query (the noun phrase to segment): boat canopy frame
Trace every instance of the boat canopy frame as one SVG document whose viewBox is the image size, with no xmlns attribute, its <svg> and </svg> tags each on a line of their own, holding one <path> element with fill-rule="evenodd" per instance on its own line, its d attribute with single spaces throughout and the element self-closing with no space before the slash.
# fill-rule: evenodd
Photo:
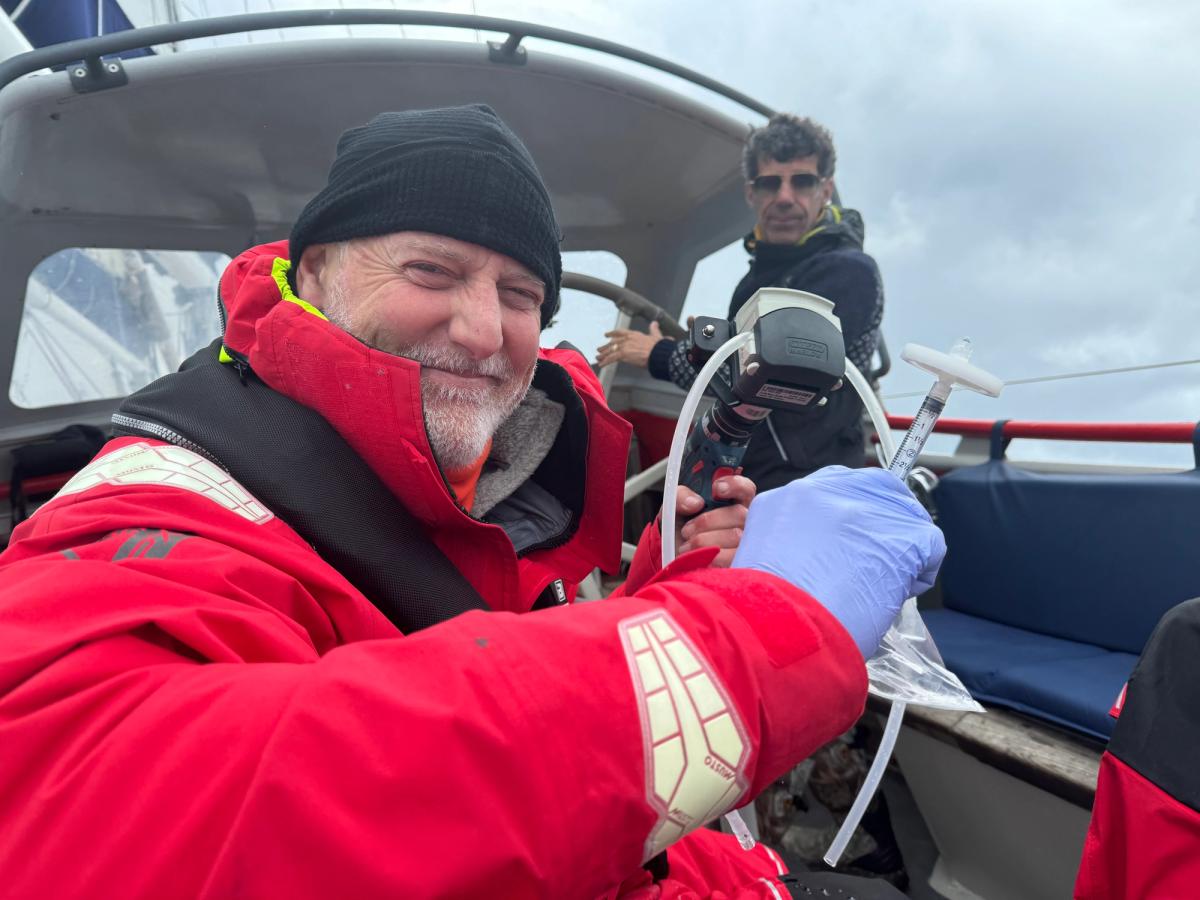
<svg viewBox="0 0 1200 900">
<path fill-rule="evenodd" d="M 302 205 L 321 188 L 339 132 L 385 109 L 486 102 L 492 104 L 526 142 L 543 172 L 560 219 L 564 250 L 607 250 L 626 263 L 626 286 L 679 316 L 697 261 L 744 236 L 753 219 L 745 201 L 740 156 L 751 121 L 772 110 L 724 84 L 658 57 L 585 35 L 504 19 L 445 13 L 368 10 L 267 12 L 153 26 L 37 49 L 0 63 L 0 323 L 0 385 L 10 384 L 28 276 L 40 261 L 62 249 L 84 247 L 215 251 L 232 255 L 256 243 L 285 237 Z M 506 34 L 503 41 L 353 36 L 228 45 L 120 60 L 110 54 L 198 38 L 294 27 L 360 24 L 435 26 Z M 75 421 L 104 421 L 114 401 L 90 401 L 30 410 L 0 395 L 0 446 L 36 437 Z M 620 69 L 539 47 L 525 51 L 525 37 L 567 44 L 646 65 L 742 105 L 755 114 L 743 120 L 713 104 Z M 646 373 L 625 373 L 625 379 L 648 380 Z"/>
<path fill-rule="evenodd" d="M 277 11 L 207 18 L 139 28 L 53 45 L 18 55 L 0 63 L 0 89 L 25 74 L 78 62 L 85 63 L 86 72 L 73 71 L 72 75 L 81 80 L 90 77 L 97 87 L 119 71 L 101 66 L 102 58 L 125 52 L 196 39 L 296 27 L 372 25 L 424 26 L 507 33 L 504 42 L 488 42 L 491 61 L 519 65 L 524 64 L 527 55 L 521 44 L 528 36 L 609 54 L 662 71 L 709 90 L 768 118 L 776 112 L 765 104 L 721 82 L 663 58 L 618 43 L 562 29 L 497 17 L 410 10 L 333 9 L 300 11 Z"/>
</svg>

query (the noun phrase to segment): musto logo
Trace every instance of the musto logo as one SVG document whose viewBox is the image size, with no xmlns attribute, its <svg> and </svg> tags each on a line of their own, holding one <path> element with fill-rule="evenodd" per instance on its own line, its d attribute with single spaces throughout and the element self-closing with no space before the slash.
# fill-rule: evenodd
<svg viewBox="0 0 1200 900">
<path fill-rule="evenodd" d="M 730 809 L 747 788 L 745 769 L 750 745 L 735 708 L 714 671 L 667 612 L 654 612 L 622 621 L 618 624 L 638 700 L 646 756 L 647 800 L 659 815 L 645 845 L 645 859 L 652 857 L 690 831 Z"/>
</svg>

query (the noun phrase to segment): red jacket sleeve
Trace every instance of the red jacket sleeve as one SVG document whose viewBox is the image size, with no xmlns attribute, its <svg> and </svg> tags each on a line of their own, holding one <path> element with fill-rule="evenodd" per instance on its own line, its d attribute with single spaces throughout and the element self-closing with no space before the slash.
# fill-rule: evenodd
<svg viewBox="0 0 1200 900">
<path fill-rule="evenodd" d="M 651 850 L 761 787 L 855 720 L 865 697 L 866 676 L 853 642 L 821 606 L 774 577 L 743 571 L 692 571 L 682 558 L 634 596 L 528 614 L 469 613 L 410 637 L 385 637 L 374 610 L 338 610 L 366 602 L 334 577 L 298 539 L 263 533 L 223 512 L 204 538 L 187 532 L 188 504 L 208 501 L 184 498 L 155 522 L 174 531 L 98 533 L 86 499 L 26 530 L 0 561 L 0 876 L 11 896 L 413 896 L 597 896 L 632 874 Z M 148 512 L 147 499 L 175 496 L 168 488 L 114 495 L 99 491 L 106 520 Z M 353 622 L 376 639 L 347 642 L 344 623 Z M 120 552 L 141 534 L 143 552 Z M 679 756 L 703 743 L 711 755 Z"/>
<path fill-rule="evenodd" d="M 660 516 L 645 527 L 637 545 L 625 580 L 610 596 L 624 596 L 634 593 L 658 574 L 661 570 L 662 550 L 662 541 L 660 529 Z M 705 562 L 709 562 L 717 554 L 709 553 Z"/>
</svg>

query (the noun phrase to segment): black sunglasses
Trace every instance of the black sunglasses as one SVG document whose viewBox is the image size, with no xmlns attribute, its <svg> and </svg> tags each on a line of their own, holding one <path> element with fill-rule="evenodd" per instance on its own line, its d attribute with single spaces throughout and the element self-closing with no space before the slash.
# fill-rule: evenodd
<svg viewBox="0 0 1200 900">
<path fill-rule="evenodd" d="M 762 194 L 775 194 L 782 188 L 783 177 L 779 175 L 760 175 L 752 179 L 750 183 L 754 192 Z M 789 179 L 792 190 L 797 193 L 811 190 L 826 179 L 818 175 L 809 173 L 793 173 Z"/>
</svg>

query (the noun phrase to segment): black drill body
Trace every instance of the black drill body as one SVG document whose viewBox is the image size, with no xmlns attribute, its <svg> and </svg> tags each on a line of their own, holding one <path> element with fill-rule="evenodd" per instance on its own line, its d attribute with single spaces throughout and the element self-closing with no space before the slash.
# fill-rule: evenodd
<svg viewBox="0 0 1200 900">
<path fill-rule="evenodd" d="M 703 497 L 706 510 L 732 502 L 713 497 L 713 480 L 740 472 L 742 460 L 755 429 L 765 421 L 773 408 L 799 412 L 821 406 L 830 392 L 841 385 L 845 371 L 845 350 L 839 326 L 827 316 L 809 308 L 785 307 L 768 312 L 754 322 L 752 345 L 736 353 L 724 363 L 724 374 L 711 380 L 708 388 L 716 397 L 715 404 L 696 421 L 685 446 L 680 481 Z M 699 316 L 692 325 L 689 359 L 698 368 L 734 335 L 734 325 L 728 321 Z"/>
</svg>

